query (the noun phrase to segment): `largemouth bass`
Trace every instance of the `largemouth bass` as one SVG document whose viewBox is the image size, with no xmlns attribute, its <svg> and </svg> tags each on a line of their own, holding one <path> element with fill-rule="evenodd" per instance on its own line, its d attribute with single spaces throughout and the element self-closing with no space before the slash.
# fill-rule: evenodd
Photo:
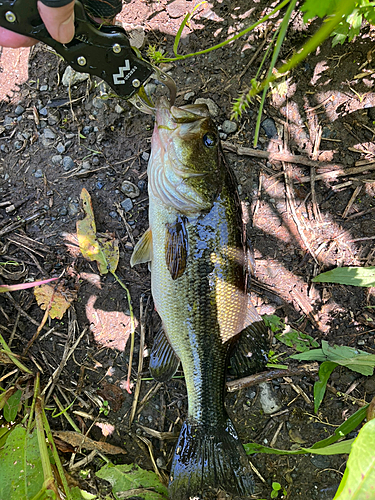
<svg viewBox="0 0 375 500">
<path fill-rule="evenodd" d="M 148 166 L 149 214 L 150 227 L 135 247 L 131 261 L 132 266 L 141 262 L 150 262 L 152 293 L 156 308 L 162 320 L 163 330 L 156 337 L 150 361 L 150 370 L 155 378 L 162 381 L 171 378 L 181 360 L 185 377 L 188 396 L 188 416 L 182 427 L 175 450 L 170 477 L 169 492 L 171 500 L 187 500 L 191 498 L 206 498 L 210 491 L 220 489 L 245 499 L 253 492 L 253 482 L 248 460 L 234 427 L 224 407 L 225 380 L 228 363 L 241 375 L 255 371 L 264 365 L 268 344 L 267 329 L 250 301 L 247 291 L 248 274 L 246 240 L 234 175 L 224 160 L 216 128 L 205 105 L 172 106 L 165 98 L 156 104 L 156 117 Z"/>
</svg>

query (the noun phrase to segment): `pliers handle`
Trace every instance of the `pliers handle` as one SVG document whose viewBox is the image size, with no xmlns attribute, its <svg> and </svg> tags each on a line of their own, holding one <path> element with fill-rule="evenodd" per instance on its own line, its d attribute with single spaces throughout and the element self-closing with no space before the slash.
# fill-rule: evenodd
<svg viewBox="0 0 375 500">
<path fill-rule="evenodd" d="M 0 26 L 23 35 L 31 37 L 43 42 L 51 47 L 75 70 L 97 76 L 104 80 L 113 90 L 118 97 L 129 99 L 141 110 L 148 113 L 152 113 L 152 106 L 137 95 L 143 85 L 152 75 L 170 87 L 171 99 L 174 102 L 175 90 L 175 85 L 171 77 L 163 73 L 148 62 L 140 58 L 131 47 L 125 31 L 122 27 L 116 26 L 98 25 L 88 18 L 81 3 L 76 0 L 75 5 L 75 35 L 71 42 L 63 44 L 53 39 L 49 34 L 39 14 L 36 1 L 24 0 L 0 0 Z"/>
</svg>

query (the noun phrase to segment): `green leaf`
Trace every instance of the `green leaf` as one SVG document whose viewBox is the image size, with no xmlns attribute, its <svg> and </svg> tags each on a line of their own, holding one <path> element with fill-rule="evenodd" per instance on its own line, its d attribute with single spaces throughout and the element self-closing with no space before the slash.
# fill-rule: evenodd
<svg viewBox="0 0 375 500">
<path fill-rule="evenodd" d="M 22 394 L 22 390 L 17 390 L 6 402 L 3 409 L 3 413 L 4 417 L 7 422 L 11 422 L 15 421 L 18 411 L 18 409 Z"/>
<path fill-rule="evenodd" d="M 115 466 L 111 465 L 107 465 L 100 469 L 96 474 L 97 477 L 107 480 L 112 484 L 112 490 L 116 498 L 126 499 L 135 496 L 147 500 L 168 500 L 168 495 L 167 488 L 161 483 L 157 475 L 153 472 L 145 470 L 134 464 L 122 465 Z"/>
<path fill-rule="evenodd" d="M 317 349 L 290 356 L 290 358 L 301 360 L 331 361 L 346 367 L 363 375 L 370 376 L 373 374 L 375 365 L 375 356 L 364 351 L 346 346 L 329 346 L 328 341 L 322 341 L 322 349 Z"/>
<path fill-rule="evenodd" d="M 9 435 L 4 447 L 0 451 L 0 498 L 10 500 L 27 500 L 31 499 L 40 492 L 43 487 L 44 478 L 38 443 L 37 433 L 28 434 L 25 428 L 17 424 Z"/>
<path fill-rule="evenodd" d="M 322 349 L 312 349 L 312 350 L 289 356 L 290 358 L 295 359 L 301 361 L 324 361 L 328 360 Z"/>
<path fill-rule="evenodd" d="M 306 0 L 301 9 L 304 13 L 303 19 L 305 23 L 309 20 L 317 16 L 321 18 L 334 13 L 339 2 L 339 0 L 328 0 L 324 1 L 310 0 Z"/>
<path fill-rule="evenodd" d="M 366 287 L 375 287 L 375 266 L 371 266 L 369 267 L 340 267 L 324 273 L 320 274 L 311 280 L 314 282 L 329 282 L 342 284 L 347 285 Z"/>
<path fill-rule="evenodd" d="M 341 482 L 338 490 L 333 500 L 358 500 L 373 499 L 375 496 L 375 456 L 374 452 L 375 446 L 375 420 L 373 419 L 365 424 L 359 433 L 352 446 L 344 476 Z"/>
<path fill-rule="evenodd" d="M 249 443 L 244 445 L 245 450 L 247 454 L 262 453 L 268 454 L 287 455 L 297 455 L 309 453 L 319 455 L 326 455 L 345 454 L 349 453 L 352 445 L 355 439 L 350 439 L 321 448 L 303 448 L 296 450 L 284 450 L 271 448 L 255 443 Z"/>
<path fill-rule="evenodd" d="M 345 346 L 329 346 L 328 341 L 322 341 L 322 349 L 328 360 L 333 361 L 352 370 L 362 374 L 362 375 L 369 376 L 373 375 L 373 371 L 375 364 L 375 355 L 372 355 L 364 351 Z"/>
<path fill-rule="evenodd" d="M 316 414 L 324 397 L 328 380 L 332 372 L 338 364 L 330 361 L 326 361 L 321 364 L 319 371 L 319 381 L 315 382 L 314 387 L 314 410 Z"/>
<path fill-rule="evenodd" d="M 318 347 L 319 344 L 309 335 L 303 333 L 293 329 L 291 329 L 287 332 L 284 332 L 276 335 L 276 338 L 281 342 L 288 346 L 293 348 L 300 352 L 308 351 L 312 347 Z"/>
<path fill-rule="evenodd" d="M 366 417 L 369 404 L 368 404 L 358 410 L 345 421 L 335 430 L 334 434 L 329 437 L 324 439 L 317 442 L 311 447 L 312 449 L 321 448 L 325 447 L 334 443 L 348 434 L 354 430 Z"/>
<path fill-rule="evenodd" d="M 272 332 L 276 332 L 285 328 L 285 324 L 283 320 L 279 317 L 276 315 L 263 315 L 262 317 L 266 325 L 266 326 L 270 328 Z"/>
</svg>

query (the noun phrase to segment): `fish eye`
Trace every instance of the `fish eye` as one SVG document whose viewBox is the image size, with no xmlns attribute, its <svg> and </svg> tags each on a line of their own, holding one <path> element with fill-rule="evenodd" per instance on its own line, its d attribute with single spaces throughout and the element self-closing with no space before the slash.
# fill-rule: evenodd
<svg viewBox="0 0 375 500">
<path fill-rule="evenodd" d="M 217 139 L 215 135 L 211 133 L 208 133 L 203 136 L 203 144 L 208 148 L 212 148 L 216 145 L 217 141 Z"/>
</svg>

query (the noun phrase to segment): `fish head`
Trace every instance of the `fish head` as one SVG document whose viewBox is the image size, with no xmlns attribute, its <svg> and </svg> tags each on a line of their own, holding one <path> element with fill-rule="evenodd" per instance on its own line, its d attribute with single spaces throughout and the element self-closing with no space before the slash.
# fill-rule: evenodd
<svg viewBox="0 0 375 500">
<path fill-rule="evenodd" d="M 167 206 L 171 206 L 180 212 L 190 214 L 202 211 L 211 207 L 219 191 L 223 172 L 218 132 L 206 105 L 202 104 L 180 106 L 171 106 L 167 99 L 160 99 L 156 106 L 156 112 L 155 127 L 152 139 L 151 154 L 148 168 L 149 184 L 150 193 L 162 200 Z"/>
</svg>

